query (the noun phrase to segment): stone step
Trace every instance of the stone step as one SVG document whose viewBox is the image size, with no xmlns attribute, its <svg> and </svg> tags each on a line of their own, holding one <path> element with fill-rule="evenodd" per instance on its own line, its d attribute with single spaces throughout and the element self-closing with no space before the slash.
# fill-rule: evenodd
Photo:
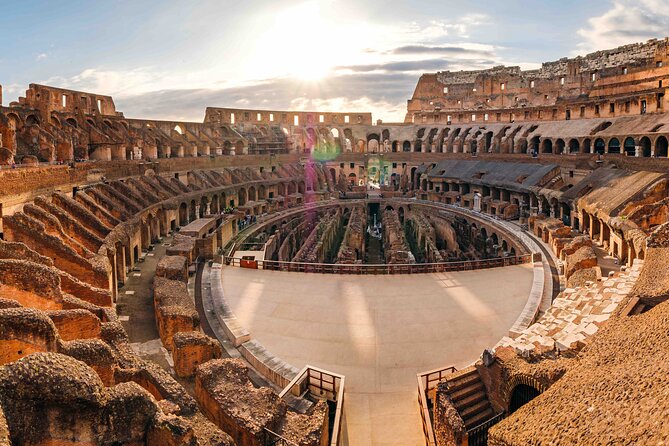
<svg viewBox="0 0 669 446">
<path fill-rule="evenodd" d="M 485 389 L 483 384 L 480 380 L 472 385 L 453 391 L 449 389 L 448 394 L 454 404 L 474 394 L 481 392 L 485 394 Z"/>
<path fill-rule="evenodd" d="M 465 420 L 471 419 L 480 413 L 485 411 L 491 407 L 489 401 L 486 399 L 480 401 L 476 404 L 469 407 L 460 412 L 461 417 Z"/>
<path fill-rule="evenodd" d="M 474 384 L 478 381 L 481 381 L 477 371 L 474 369 L 473 371 L 448 380 L 449 388 L 450 389 L 455 391 Z"/>
<path fill-rule="evenodd" d="M 490 419 L 494 417 L 494 413 L 491 407 L 488 407 L 487 409 L 477 414 L 473 417 L 463 420 L 465 423 L 467 429 L 470 429 L 479 425 Z"/>
<path fill-rule="evenodd" d="M 482 401 L 487 399 L 486 393 L 484 392 L 482 384 L 480 390 L 465 397 L 458 400 L 452 400 L 455 408 L 460 412 L 467 408 L 472 406 Z"/>
</svg>

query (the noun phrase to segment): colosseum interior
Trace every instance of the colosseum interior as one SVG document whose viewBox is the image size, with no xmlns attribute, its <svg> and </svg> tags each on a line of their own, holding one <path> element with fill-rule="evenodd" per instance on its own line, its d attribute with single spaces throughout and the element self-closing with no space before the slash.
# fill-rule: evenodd
<svg viewBox="0 0 669 446">
<path fill-rule="evenodd" d="M 431 73 L 420 76 L 403 123 L 374 123 L 371 113 L 288 111 L 208 107 L 202 123 L 125 118 L 110 96 L 31 84 L 23 97 L 0 110 L 0 445 L 151 445 L 323 446 L 379 444 L 445 446 L 486 445 L 668 444 L 669 365 L 669 113 L 669 39 L 660 39 L 547 63 L 536 71 L 504 66 L 477 71 Z"/>
</svg>

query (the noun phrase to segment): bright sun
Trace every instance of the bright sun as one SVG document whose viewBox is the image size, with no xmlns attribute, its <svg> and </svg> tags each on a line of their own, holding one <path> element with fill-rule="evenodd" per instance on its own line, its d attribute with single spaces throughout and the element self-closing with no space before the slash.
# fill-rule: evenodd
<svg viewBox="0 0 669 446">
<path fill-rule="evenodd" d="M 309 1 L 280 11 L 274 18 L 274 24 L 268 29 L 263 38 L 263 42 L 271 42 L 272 51 L 263 54 L 263 59 L 279 72 L 308 81 L 315 81 L 321 79 L 331 72 L 336 59 L 337 48 L 341 48 L 342 43 L 340 34 L 336 32 L 335 24 L 324 16 L 324 12 L 318 1 Z"/>
</svg>

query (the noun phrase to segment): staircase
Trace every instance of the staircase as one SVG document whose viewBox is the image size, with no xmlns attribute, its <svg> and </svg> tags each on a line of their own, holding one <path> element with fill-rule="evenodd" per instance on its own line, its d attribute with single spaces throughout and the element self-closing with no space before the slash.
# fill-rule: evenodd
<svg viewBox="0 0 669 446">
<path fill-rule="evenodd" d="M 493 409 L 488 399 L 485 387 L 476 368 L 472 366 L 462 370 L 447 378 L 448 388 L 447 393 L 453 405 L 459 413 L 465 424 L 467 431 L 489 420 L 495 416 Z"/>
</svg>

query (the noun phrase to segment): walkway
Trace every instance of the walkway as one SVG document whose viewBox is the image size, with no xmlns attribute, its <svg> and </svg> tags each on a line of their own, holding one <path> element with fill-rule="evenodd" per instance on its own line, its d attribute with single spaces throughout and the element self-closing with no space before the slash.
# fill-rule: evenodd
<svg viewBox="0 0 669 446">
<path fill-rule="evenodd" d="M 533 275 L 532 264 L 519 266 L 453 273 L 386 276 L 320 275 L 224 267 L 222 278 L 226 300 L 239 320 L 269 351 L 298 368 L 308 364 L 346 375 L 346 385 L 344 437 L 350 445 L 423 445 L 423 439 L 416 390 L 416 373 L 448 365 L 465 366 L 476 360 L 484 348 L 491 347 L 505 335 L 523 309 L 532 285 Z"/>
<path fill-rule="evenodd" d="M 153 300 L 153 281 L 157 264 L 166 252 L 166 244 L 171 244 L 172 237 L 166 237 L 161 244 L 156 244 L 153 251 L 143 254 L 144 261 L 135 264 L 137 271 L 128 272 L 126 283 L 119 291 L 116 310 L 120 320 L 129 337 L 132 348 L 141 357 L 152 361 L 158 364 L 166 370 L 171 371 L 169 354 L 163 347 L 156 327 Z"/>
</svg>

